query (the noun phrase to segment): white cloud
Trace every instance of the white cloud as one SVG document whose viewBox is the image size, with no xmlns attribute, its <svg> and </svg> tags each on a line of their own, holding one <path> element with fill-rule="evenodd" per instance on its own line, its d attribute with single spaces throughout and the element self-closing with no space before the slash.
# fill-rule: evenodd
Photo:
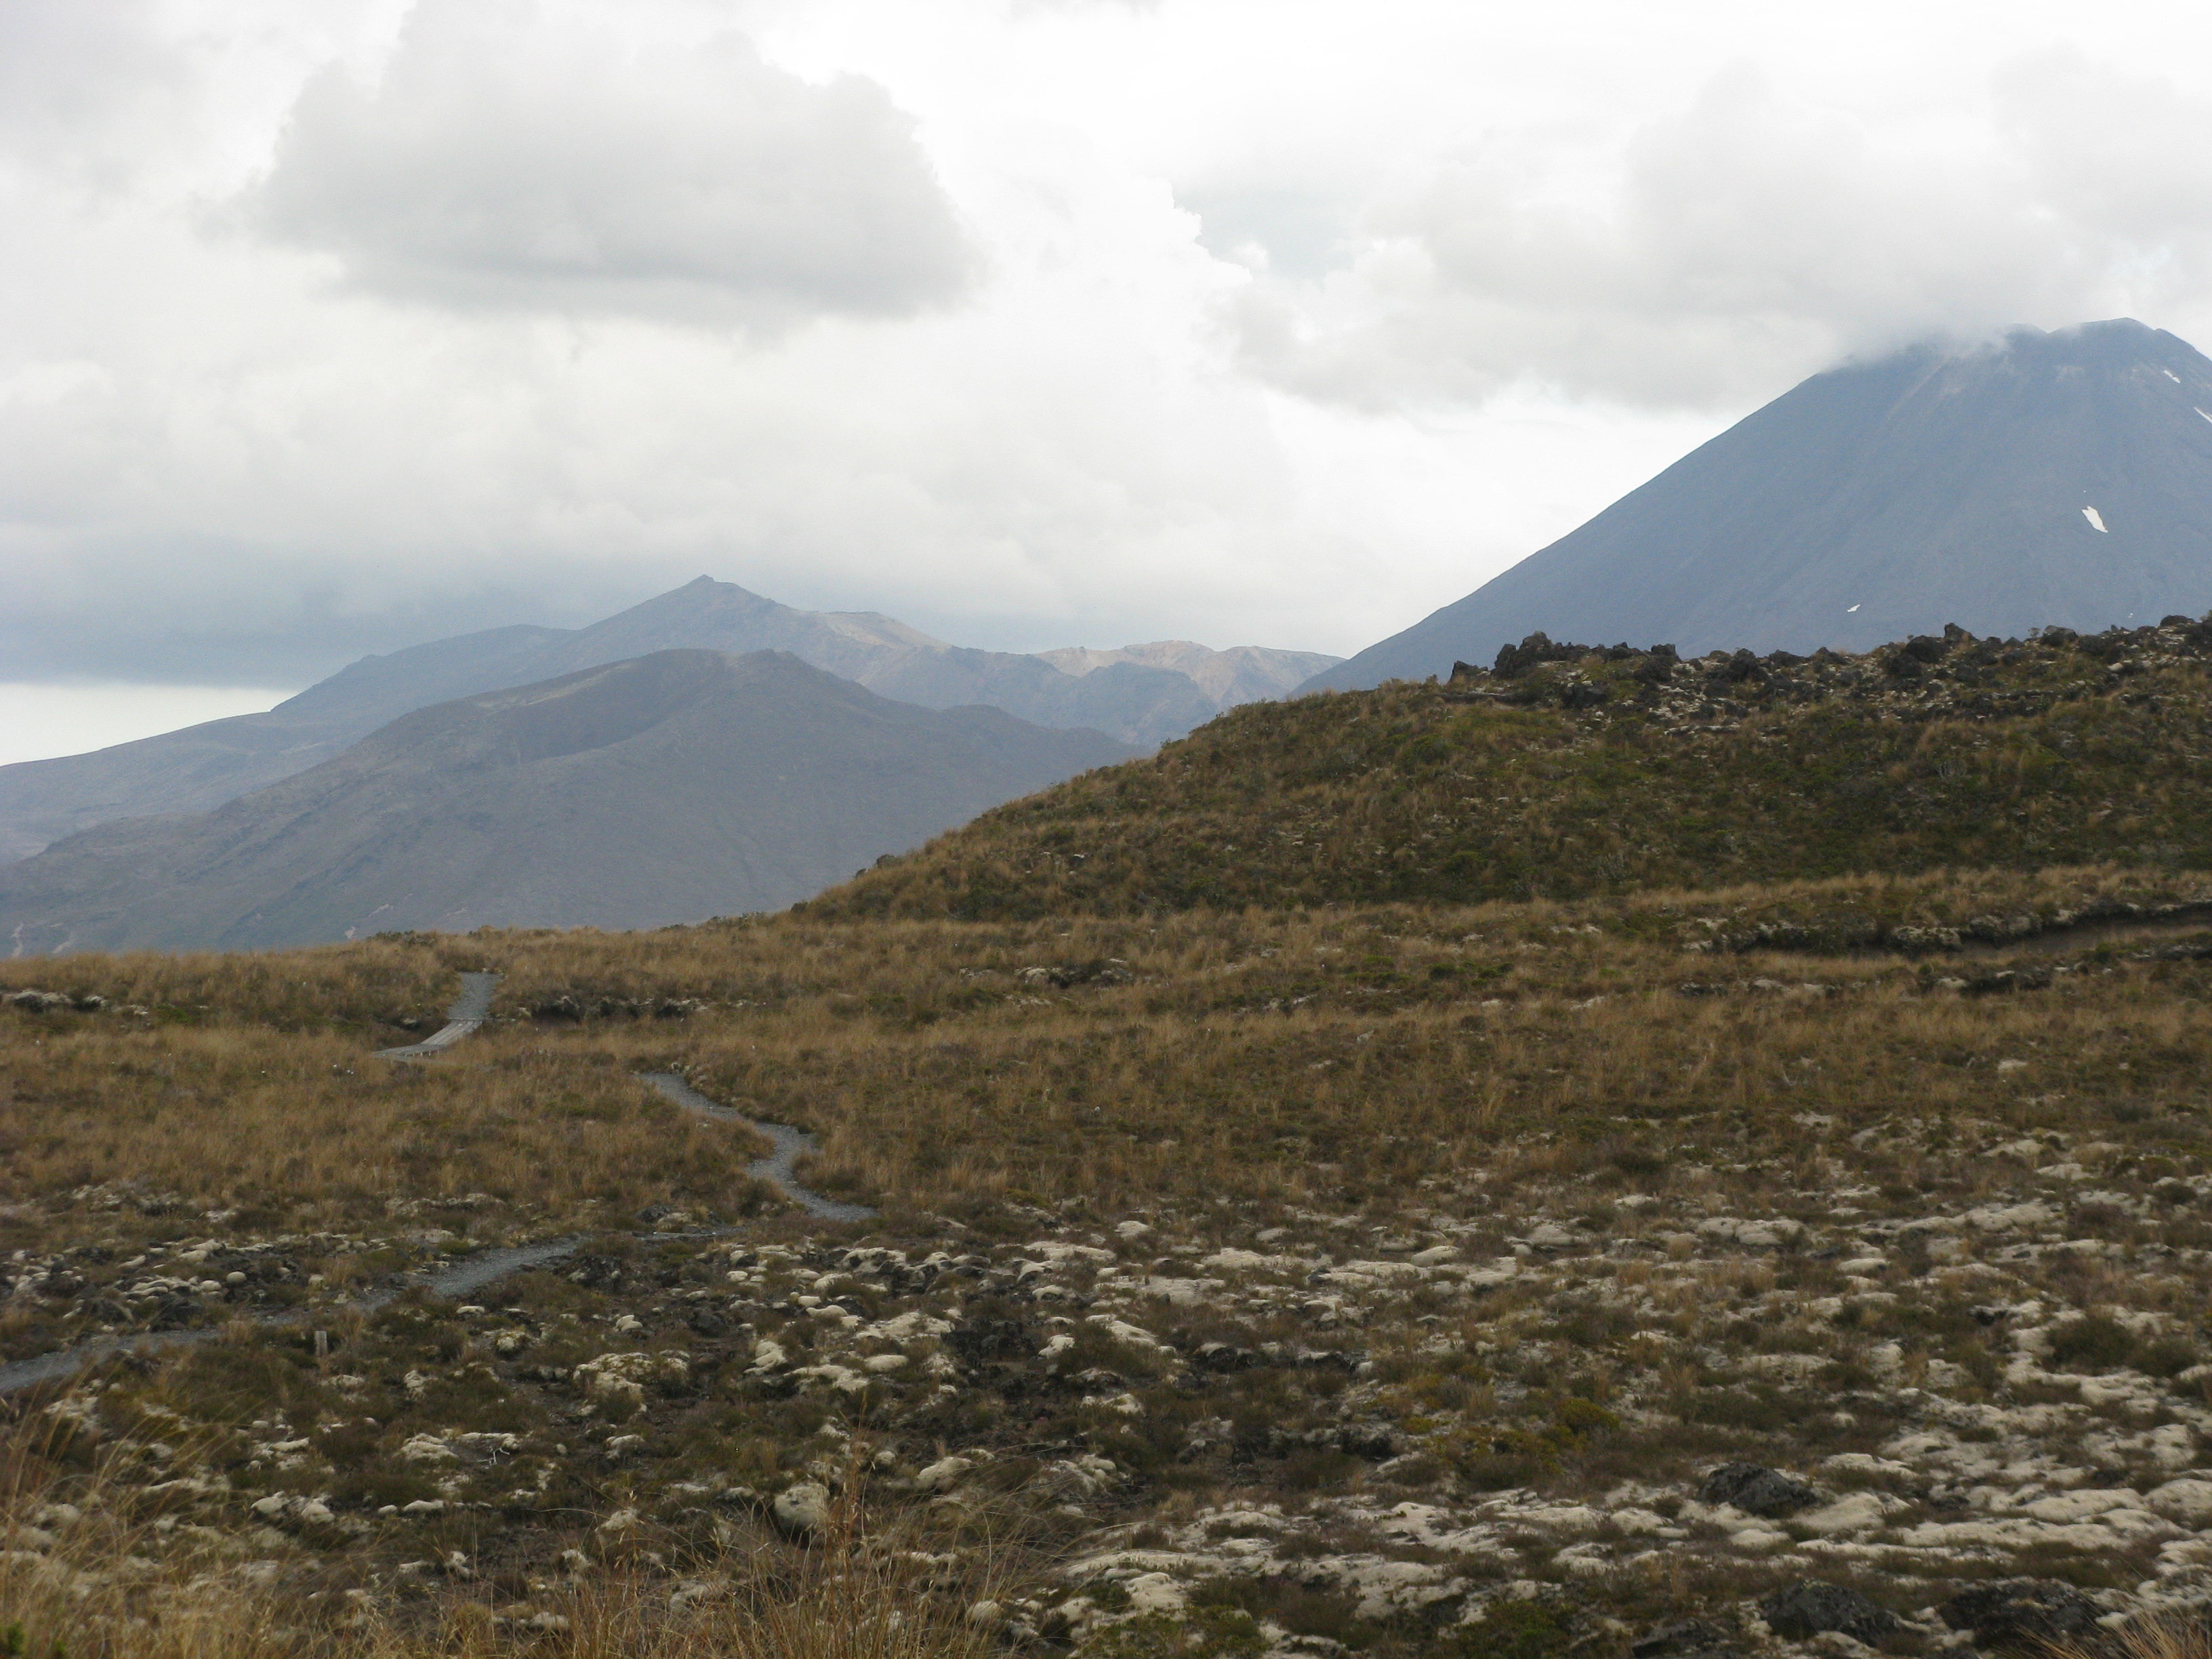
<svg viewBox="0 0 2212 1659">
<path fill-rule="evenodd" d="M 2154 311 L 2205 276 L 2212 196 L 2189 161 L 2212 135 L 2212 107 L 2157 82 L 2125 87 L 2073 54 L 2014 64 L 1995 83 L 2004 116 L 1961 142 L 1904 143 L 1847 112 L 1782 95 L 1767 75 L 1742 65 L 1717 73 L 1680 112 L 1646 124 L 1620 147 L 1601 189 L 1565 187 L 1511 134 L 1439 162 L 1418 187 L 1370 199 L 1340 266 L 1309 281 L 1283 280 L 1264 267 L 1233 308 L 1241 352 L 1254 370 L 1304 394 L 1366 406 L 1479 401 L 1526 380 L 1652 406 L 1730 407 L 1842 357 L 1942 333 L 1979 335 L 2021 319 L 2063 323 L 2129 309 Z"/>
<path fill-rule="evenodd" d="M 827 313 L 899 316 L 954 299 L 969 283 L 974 257 L 906 116 L 873 81 L 847 74 L 817 86 L 764 62 L 746 38 L 727 31 L 704 40 L 633 46 L 611 27 L 556 19 L 517 0 L 423 0 L 373 88 L 339 67 L 317 73 L 298 96 L 266 179 L 241 204 L 246 218 L 293 244 L 337 255 L 351 283 L 384 295 L 464 306 L 611 313 L 774 326 Z"/>
<path fill-rule="evenodd" d="M 109 183 L 130 171 L 146 131 L 141 118 L 171 115 L 185 89 L 185 67 L 151 28 L 152 8 L 147 0 L 112 0 L 110 4 L 85 4 L 80 0 L 14 0 L 0 11 L 0 140 L 12 149 L 43 153 L 48 161 L 92 183 Z"/>
<path fill-rule="evenodd" d="M 1157 5 L 890 0 L 160 0 L 0 8 L 0 221 L 19 256 L 0 272 L 0 675 L 295 684 L 363 651 L 506 621 L 579 622 L 705 571 L 802 605 L 883 609 L 961 641 L 1028 647 L 1177 635 L 1349 651 L 1463 593 L 1834 356 L 1923 331 L 2133 313 L 2209 344 L 2207 27 L 2151 0 L 2114 0 L 2089 23 L 2059 0 L 1870 1 L 1846 14 L 1744 0 L 1573 0 L 1517 12 L 1396 0 L 1163 0 Z"/>
</svg>

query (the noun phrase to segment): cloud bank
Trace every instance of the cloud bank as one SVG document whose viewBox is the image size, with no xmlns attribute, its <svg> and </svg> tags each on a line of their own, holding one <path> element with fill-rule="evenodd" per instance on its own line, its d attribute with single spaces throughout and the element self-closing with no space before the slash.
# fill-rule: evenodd
<svg viewBox="0 0 2212 1659">
<path fill-rule="evenodd" d="M 1512 137 L 1440 161 L 1417 186 L 1380 193 L 1361 204 L 1328 270 L 1266 258 L 1231 313 L 1242 362 L 1253 372 L 1302 395 L 1372 408 L 1480 401 L 1531 377 L 1577 394 L 1652 406 L 1735 407 L 1827 362 L 1928 337 L 1983 335 L 2023 319 L 2085 319 L 2130 310 L 2160 317 L 2197 301 L 2212 276 L 2212 187 L 2191 161 L 2212 137 L 2212 105 L 2152 77 L 2120 74 L 2069 48 L 2023 55 L 1990 79 L 1988 125 L 1966 143 L 1899 145 L 1862 120 L 1792 100 L 1748 64 L 1721 70 L 1677 112 L 1641 126 L 1621 147 L 1602 188 L 1566 189 Z"/>
<path fill-rule="evenodd" d="M 584 621 L 704 572 L 814 607 L 884 609 L 956 641 L 1018 648 L 1173 636 L 1351 651 L 1463 594 L 1806 374 L 1908 339 L 2127 313 L 2212 344 L 2212 26 L 2146 0 L 2116 0 L 2090 20 L 2054 0 L 1928 8 L 1873 0 L 1848 16 L 1725 0 L 1664 8 L 1589 0 L 1517 14 L 1418 2 L 1352 12 L 1330 0 L 336 0 L 308 9 L 277 0 L 25 0 L 0 12 L 0 220 L 18 257 L 0 268 L 0 678 L 299 684 L 360 653 L 477 626 Z"/>
<path fill-rule="evenodd" d="M 268 178 L 240 204 L 251 221 L 286 241 L 337 255 L 350 281 L 374 293 L 452 305 L 605 313 L 775 325 L 828 313 L 896 317 L 956 299 L 971 275 L 972 253 L 906 115 L 873 81 L 850 75 L 816 86 L 763 62 L 750 40 L 727 32 L 693 44 L 632 49 L 609 30 L 548 30 L 530 10 L 441 0 L 419 7 L 374 88 L 335 68 L 315 75 L 293 107 Z"/>
</svg>

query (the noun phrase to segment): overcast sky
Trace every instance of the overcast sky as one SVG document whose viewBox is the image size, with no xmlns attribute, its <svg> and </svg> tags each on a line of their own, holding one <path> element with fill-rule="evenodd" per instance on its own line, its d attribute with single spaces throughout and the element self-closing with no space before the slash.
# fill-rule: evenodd
<svg viewBox="0 0 2212 1659">
<path fill-rule="evenodd" d="M 583 623 L 704 572 L 806 607 L 881 609 L 958 642 L 1021 649 L 1174 637 L 1350 652 L 1462 595 L 1808 373 L 1921 336 L 2130 314 L 2212 344 L 2212 27 L 2176 4 L 1560 3 L 1541 7 L 1254 0 L 9 0 L 0 19 L 0 677 L 14 758 L 177 724 L 306 684 L 364 652 L 504 622 Z"/>
</svg>

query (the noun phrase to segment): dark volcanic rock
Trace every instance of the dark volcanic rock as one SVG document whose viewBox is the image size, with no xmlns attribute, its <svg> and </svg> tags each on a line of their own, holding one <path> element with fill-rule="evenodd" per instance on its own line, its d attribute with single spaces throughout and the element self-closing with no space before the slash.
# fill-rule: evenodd
<svg viewBox="0 0 2212 1659">
<path fill-rule="evenodd" d="M 2094 1630 L 2103 1610 L 2079 1589 L 2058 1581 L 2013 1579 L 1976 1584 L 1960 1592 L 1940 1607 L 1941 1616 L 1949 1628 L 1971 1632 L 1977 1644 L 1986 1649 L 2038 1647 L 2042 1643 Z"/>
<path fill-rule="evenodd" d="M 1631 1659 L 1733 1659 L 1729 1632 L 1711 1621 L 1692 1618 L 1662 1625 L 1631 1643 Z"/>
<path fill-rule="evenodd" d="M 945 1346 L 969 1366 L 1024 1362 L 1036 1355 L 1041 1341 L 1037 1328 L 1025 1320 L 975 1314 L 962 1321 L 944 1339 Z"/>
<path fill-rule="evenodd" d="M 1701 1500 L 1710 1504 L 1727 1504 L 1752 1515 L 1779 1519 L 1820 1503 L 1820 1496 L 1812 1487 L 1792 1477 L 1766 1467 L 1746 1463 L 1723 1464 L 1710 1473 L 1698 1491 Z"/>
<path fill-rule="evenodd" d="M 1828 1632 L 1838 1632 L 1870 1644 L 1895 1632 L 1899 1622 L 1893 1613 L 1858 1591 L 1808 1579 L 1793 1584 L 1759 1602 L 1760 1614 L 1777 1634 L 1790 1639 L 1802 1639 Z"/>
</svg>

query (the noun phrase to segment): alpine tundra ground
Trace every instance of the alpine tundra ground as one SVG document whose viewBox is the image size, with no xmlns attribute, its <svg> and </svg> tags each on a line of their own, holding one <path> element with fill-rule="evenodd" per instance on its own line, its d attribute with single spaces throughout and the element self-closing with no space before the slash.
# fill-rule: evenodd
<svg viewBox="0 0 2212 1659">
<path fill-rule="evenodd" d="M 37 1654 L 761 1652 L 1630 1656 L 1994 1650 L 2212 1600 L 2212 1407 L 2205 1299 L 2212 1208 L 2210 889 L 2185 876 L 2093 869 L 1800 884 L 1562 904 L 1255 912 L 1026 923 L 745 921 L 634 936 L 477 933 L 246 958 L 85 957 L 4 968 L 5 1360 L 132 1333 L 209 1334 L 15 1395 L 0 1639 Z M 740 1127 L 687 1115 L 635 1078 L 677 1070 L 708 1098 L 818 1135 L 809 1184 L 881 1211 L 860 1224 L 811 1222 L 744 1174 L 762 1147 Z M 426 1268 L 487 1248 L 577 1233 L 578 1253 L 452 1303 L 405 1287 Z M 430 1065 L 372 1057 L 434 1022 L 462 968 L 502 972 L 492 1025 Z"/>
</svg>

